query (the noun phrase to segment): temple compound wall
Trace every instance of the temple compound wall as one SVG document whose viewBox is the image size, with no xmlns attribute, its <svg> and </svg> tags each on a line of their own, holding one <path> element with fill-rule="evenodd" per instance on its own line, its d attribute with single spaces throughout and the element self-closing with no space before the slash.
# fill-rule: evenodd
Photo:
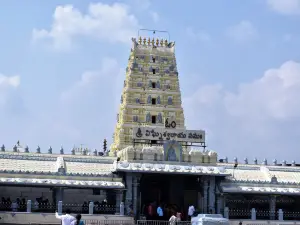
<svg viewBox="0 0 300 225">
<path fill-rule="evenodd" d="M 6 149 L 0 152 L 0 185 L 1 197 L 11 198 L 12 203 L 16 198 L 30 200 L 42 197 L 55 205 L 60 201 L 71 204 L 81 204 L 85 201 L 100 202 L 106 199 L 118 209 L 123 201 L 125 205 L 125 214 L 132 208 L 136 217 L 143 217 L 145 205 L 153 201 L 178 204 L 186 210 L 187 205 L 192 204 L 201 212 L 213 212 L 226 214 L 226 207 L 229 218 L 245 219 L 250 218 L 252 209 L 256 210 L 256 218 L 270 219 L 278 216 L 278 210 L 283 210 L 286 219 L 291 219 L 292 212 L 297 211 L 300 200 L 300 167 L 294 162 L 290 164 L 284 161 L 280 163 L 274 162 L 270 165 L 265 159 L 260 163 L 256 160 L 250 164 L 246 159 L 242 164 L 236 159 L 229 163 L 228 159 L 218 160 L 215 151 L 206 151 L 192 150 L 187 154 L 184 149 L 176 148 L 176 142 L 170 141 L 169 147 L 174 145 L 176 158 L 166 157 L 168 146 L 128 147 L 118 152 L 117 157 L 97 156 L 14 152 Z M 68 167 L 70 161 L 81 167 L 72 172 L 72 166 Z M 276 212 L 273 216 L 269 212 Z"/>
</svg>

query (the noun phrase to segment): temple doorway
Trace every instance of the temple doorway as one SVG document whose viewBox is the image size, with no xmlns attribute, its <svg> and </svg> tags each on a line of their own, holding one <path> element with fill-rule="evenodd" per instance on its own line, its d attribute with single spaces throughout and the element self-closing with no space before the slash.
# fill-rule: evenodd
<svg viewBox="0 0 300 225">
<path fill-rule="evenodd" d="M 167 217 L 171 216 L 172 211 L 180 212 L 186 214 L 188 207 L 192 204 L 197 208 L 197 201 L 199 186 L 197 176 L 177 175 L 151 174 L 143 174 L 141 181 L 140 192 L 141 190 L 141 213 L 146 216 L 147 212 L 147 207 L 150 203 L 156 207 L 160 205 L 165 208 L 166 216 Z"/>
</svg>

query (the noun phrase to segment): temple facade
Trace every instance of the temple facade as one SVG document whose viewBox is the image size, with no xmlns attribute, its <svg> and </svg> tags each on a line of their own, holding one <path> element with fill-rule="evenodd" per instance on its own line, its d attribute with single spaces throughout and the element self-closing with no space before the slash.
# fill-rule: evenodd
<svg viewBox="0 0 300 225">
<path fill-rule="evenodd" d="M 185 126 L 184 114 L 181 102 L 181 95 L 175 53 L 175 43 L 170 41 L 138 37 L 132 39 L 132 46 L 129 58 L 113 140 L 108 154 L 99 154 L 96 150 L 88 154 L 86 150 L 79 152 L 72 150 L 70 155 L 64 153 L 63 147 L 58 153 L 53 154 L 51 146 L 45 154 L 39 147 L 33 151 L 27 147 L 21 147 L 20 142 L 11 148 L 1 147 L 0 158 L 0 188 L 3 199 L 30 199 L 43 198 L 56 205 L 60 202 L 81 204 L 85 202 L 101 202 L 106 201 L 117 208 L 124 204 L 126 214 L 131 210 L 136 218 L 141 218 L 147 213 L 145 209 L 150 204 L 161 204 L 169 206 L 178 211 L 186 213 L 189 205 L 194 205 L 197 211 L 205 213 L 220 213 L 230 218 L 243 219 L 250 219 L 254 210 L 257 219 L 277 219 L 279 209 L 283 211 L 286 219 L 296 215 L 295 211 L 300 208 L 300 167 L 293 161 L 290 165 L 285 161 L 279 163 L 275 160 L 270 164 L 266 160 L 249 162 L 246 158 L 242 163 L 236 158 L 229 162 L 227 158 L 223 159 L 218 159 L 217 153 L 206 148 L 205 135 L 205 130 L 188 130 Z M 121 213 L 116 210 L 112 213 Z"/>
</svg>

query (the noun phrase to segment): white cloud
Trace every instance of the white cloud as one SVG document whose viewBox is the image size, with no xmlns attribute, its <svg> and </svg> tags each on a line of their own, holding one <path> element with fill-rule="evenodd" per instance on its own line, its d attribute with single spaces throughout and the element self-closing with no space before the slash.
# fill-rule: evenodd
<svg viewBox="0 0 300 225">
<path fill-rule="evenodd" d="M 100 70 L 96 71 L 87 71 L 82 74 L 81 79 L 72 85 L 72 86 L 62 93 L 61 98 L 61 99 L 64 103 L 67 101 L 73 100 L 78 101 L 78 97 L 82 99 L 82 97 L 86 96 L 87 93 L 91 91 L 88 90 L 91 89 L 95 92 L 95 88 L 102 91 L 104 88 L 105 83 L 108 82 L 115 81 L 117 85 L 119 85 L 123 82 L 120 80 L 116 80 L 114 79 L 119 79 L 120 76 L 122 76 L 124 71 L 122 70 L 115 59 L 109 58 L 104 58 L 101 63 Z M 95 85 L 100 85 L 96 88 Z"/>
<path fill-rule="evenodd" d="M 203 42 L 210 41 L 211 39 L 211 37 L 207 32 L 203 31 L 196 31 L 192 28 L 190 27 L 189 26 L 186 30 L 187 35 L 192 39 L 194 40 L 205 41 Z"/>
<path fill-rule="evenodd" d="M 128 5 L 117 3 L 111 5 L 100 3 L 91 3 L 89 6 L 86 14 L 75 8 L 71 5 L 60 6 L 56 7 L 53 17 L 53 22 L 50 30 L 44 29 L 34 29 L 32 33 L 33 40 L 36 41 L 40 39 L 50 39 L 56 49 L 66 49 L 70 48 L 75 37 L 92 37 L 100 40 L 104 40 L 110 42 L 121 42 L 125 43 L 129 42 L 131 37 L 135 35 L 136 31 L 139 27 L 138 20 L 134 15 L 130 13 L 130 9 Z"/>
<path fill-rule="evenodd" d="M 8 76 L 1 74 L 0 75 L 0 106 L 4 106 L 7 102 L 11 93 L 14 89 L 18 88 L 20 84 L 20 76 L 17 75 L 13 76 Z"/>
<path fill-rule="evenodd" d="M 208 138 L 208 145 L 218 152 L 222 156 L 229 155 L 231 159 L 235 156 L 246 157 L 246 156 L 268 158 L 278 157 L 278 159 L 298 159 L 300 162 L 300 155 L 298 152 L 298 141 L 300 137 L 300 63 L 289 61 L 283 64 L 278 68 L 268 70 L 258 79 L 252 82 L 239 85 L 236 93 L 225 89 L 222 85 L 214 85 L 201 87 L 191 96 L 184 99 L 184 104 L 185 114 L 187 121 L 187 127 L 196 129 L 203 128 L 207 130 Z"/>
<path fill-rule="evenodd" d="M 267 0 L 267 4 L 271 10 L 283 15 L 300 15 L 300 0 Z"/>
<path fill-rule="evenodd" d="M 18 87 L 20 84 L 20 76 L 17 75 L 13 76 L 6 76 L 2 74 L 0 74 L 0 87 L 8 86 L 13 87 Z"/>
<path fill-rule="evenodd" d="M 80 79 L 68 88 L 61 94 L 59 116 L 59 122 L 64 126 L 66 130 L 73 130 L 77 136 L 72 139 L 74 144 L 79 142 L 92 144 L 90 146 L 98 146 L 101 140 L 105 138 L 110 139 L 112 136 L 116 119 L 117 110 L 120 102 L 121 91 L 123 86 L 123 81 L 125 78 L 125 71 L 120 66 L 115 59 L 110 58 L 106 58 L 101 61 L 99 70 L 89 71 L 83 73 Z"/>
<path fill-rule="evenodd" d="M 153 11 L 151 6 L 152 4 L 150 0 L 128 0 L 127 2 L 132 6 L 133 10 L 135 10 L 136 13 L 139 14 L 145 15 L 146 13 L 151 18 L 154 23 L 158 23 L 160 20 L 160 15 L 155 11 Z"/>
<path fill-rule="evenodd" d="M 65 146 L 65 151 L 69 153 L 74 144 L 78 145 L 83 144 L 91 148 L 95 148 L 100 149 L 104 138 L 111 140 L 116 120 L 117 109 L 119 105 L 123 81 L 125 78 L 125 72 L 120 66 L 115 59 L 109 58 L 101 59 L 99 69 L 83 72 L 79 80 L 64 88 L 66 89 L 59 95 L 54 94 L 53 101 L 40 107 L 31 107 L 28 114 L 24 114 L 24 109 L 17 108 L 21 115 L 14 117 L 10 111 L 4 114 L 0 110 L 0 122 L 1 126 L 9 128 L 5 130 L 0 129 L 0 135 L 7 146 L 8 147 L 12 146 L 19 139 L 24 144 L 28 144 L 32 151 L 35 151 L 36 145 L 40 145 L 43 152 L 46 152 L 50 144 L 57 153 L 61 145 Z M 17 82 L 10 81 L 14 86 Z M 1 97 L 1 84 L 0 86 L 0 101 Z M 12 104 L 13 110 L 17 109 Z M 2 108 L 7 108 L 7 104 Z"/>
<path fill-rule="evenodd" d="M 242 21 L 236 25 L 229 27 L 226 32 L 227 36 L 238 42 L 245 42 L 254 40 L 258 38 L 258 31 L 250 21 L 242 20 L 244 21 Z"/>
</svg>

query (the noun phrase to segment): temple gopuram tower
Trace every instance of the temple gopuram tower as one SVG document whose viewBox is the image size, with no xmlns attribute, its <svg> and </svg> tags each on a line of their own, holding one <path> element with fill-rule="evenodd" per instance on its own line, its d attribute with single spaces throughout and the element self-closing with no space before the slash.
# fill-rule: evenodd
<svg viewBox="0 0 300 225">
<path fill-rule="evenodd" d="M 185 123 L 182 105 L 178 74 L 175 53 L 175 43 L 160 39 L 139 37 L 138 40 L 132 37 L 132 46 L 126 71 L 126 76 L 122 93 L 120 106 L 113 138 L 113 143 L 111 146 L 111 153 L 115 153 L 119 150 L 133 145 L 132 133 L 134 127 L 148 127 L 163 128 L 170 127 L 174 129 L 185 129 Z"/>
</svg>

